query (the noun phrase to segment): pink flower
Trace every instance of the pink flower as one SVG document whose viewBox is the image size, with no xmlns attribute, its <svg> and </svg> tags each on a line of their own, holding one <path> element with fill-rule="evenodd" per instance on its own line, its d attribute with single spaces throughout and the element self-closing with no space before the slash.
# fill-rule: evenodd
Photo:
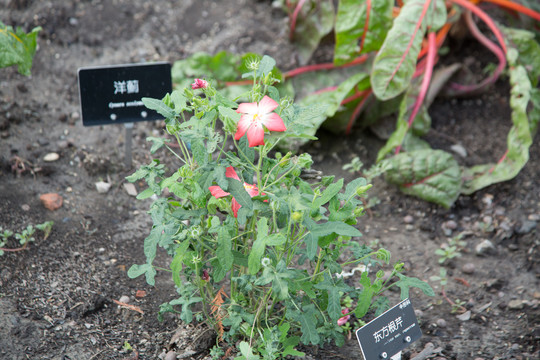
<svg viewBox="0 0 540 360">
<path fill-rule="evenodd" d="M 264 145 L 264 127 L 270 131 L 276 131 L 281 132 L 287 130 L 282 119 L 277 113 L 271 112 L 278 107 L 278 103 L 269 97 L 265 95 L 259 103 L 243 103 L 238 106 L 237 113 L 243 114 L 240 119 L 237 131 L 235 135 L 235 139 L 238 140 L 247 132 L 249 147 L 253 147 L 259 145 Z"/>
<path fill-rule="evenodd" d="M 347 316 L 344 316 L 338 319 L 337 322 L 338 326 L 342 326 L 346 324 L 350 318 L 350 315 L 345 315 L 348 314 L 349 310 L 350 309 L 346 308 L 342 310 L 342 314 Z"/>
<path fill-rule="evenodd" d="M 192 90 L 199 89 L 203 88 L 203 89 L 207 88 L 208 84 L 209 83 L 205 80 L 199 79 L 195 79 L 193 84 L 191 84 Z"/>
<path fill-rule="evenodd" d="M 222 189 L 217 185 L 215 186 L 211 186 L 208 188 L 213 196 L 217 198 L 225 197 L 231 194 Z M 244 181 L 243 185 L 248 194 L 252 197 L 259 195 L 259 191 L 257 186 L 245 183 Z M 235 179 L 241 181 L 237 174 L 232 166 L 228 166 L 226 170 L 226 177 Z M 231 205 L 234 217 L 237 217 L 238 211 L 241 207 L 241 206 L 233 196 Z"/>
</svg>

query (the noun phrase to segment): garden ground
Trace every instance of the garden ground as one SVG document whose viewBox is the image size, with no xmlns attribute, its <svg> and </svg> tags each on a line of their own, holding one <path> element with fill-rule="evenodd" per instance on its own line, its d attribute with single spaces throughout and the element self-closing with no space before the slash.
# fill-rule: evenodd
<svg viewBox="0 0 540 360">
<path fill-rule="evenodd" d="M 173 62 L 198 51 L 258 52 L 273 56 L 282 70 L 298 66 L 293 45 L 287 41 L 287 20 L 281 10 L 272 8 L 270 1 L 241 0 L 213 1 L 60 1 L 0 0 L 0 20 L 9 25 L 21 25 L 28 31 L 35 26 L 43 26 L 31 78 L 20 76 L 14 67 L 0 70 L 0 226 L 16 231 L 50 220 L 55 221 L 50 237 L 45 241 L 39 233 L 25 251 L 9 252 L 0 257 L 0 359 L 95 359 L 153 359 L 162 358 L 201 359 L 207 357 L 213 334 L 202 326 L 184 325 L 173 315 L 158 323 L 156 313 L 160 304 L 174 298 L 175 291 L 168 277 L 158 275 L 156 287 L 150 287 L 141 279 L 130 280 L 125 272 L 132 264 L 144 262 L 142 243 L 152 224 L 146 212 L 150 203 L 137 200 L 125 190 L 125 178 L 135 168 L 152 160 L 145 137 L 162 134 L 162 122 L 137 123 L 133 131 L 133 169 L 124 167 L 125 129 L 120 125 L 84 128 L 80 118 L 77 79 L 78 67 L 160 60 Z M 415 291 L 410 294 L 424 336 L 404 352 L 404 359 L 531 359 L 540 357 L 539 227 L 540 217 L 540 146 L 538 141 L 531 147 L 531 160 L 515 179 L 458 199 L 449 211 L 402 194 L 378 178 L 369 196 L 381 200 L 360 220 L 361 242 L 384 246 L 393 253 L 393 261 L 404 260 L 407 275 L 429 281 L 438 294 L 433 299 Z M 459 143 L 468 154 L 459 160 L 466 165 L 496 160 L 504 153 L 506 134 L 510 126 L 508 88 L 501 80 L 494 89 L 474 99 L 437 100 L 430 111 L 434 126 L 426 138 L 433 146 L 447 150 Z M 355 157 L 370 165 L 382 143 L 370 130 L 357 128 L 349 137 L 319 131 L 320 140 L 301 148 L 313 155 L 315 169 L 350 180 L 354 176 L 341 168 Z M 465 243 L 458 256 L 445 266 L 449 279 L 444 291 L 450 300 L 461 303 L 465 311 L 452 312 L 452 307 L 441 295 L 441 284 L 430 280 L 441 269 L 434 251 L 459 234 Z M 353 335 L 344 347 L 304 348 L 311 359 L 360 359 L 359 347 Z M 62 195 L 63 205 L 54 212 L 45 208 L 39 200 L 44 192 Z M 95 184 L 101 180 L 113 185 L 107 193 L 98 193 Z M 480 58 L 474 44 L 462 45 L 472 58 Z M 43 160 L 50 152 L 60 155 L 58 160 L 50 162 Z M 162 153 L 156 154 L 168 165 L 176 165 Z M 115 301 L 127 302 L 137 308 L 120 307 Z M 390 293 L 391 301 L 398 302 L 398 293 Z M 17 247 L 12 239 L 8 246 Z"/>
</svg>

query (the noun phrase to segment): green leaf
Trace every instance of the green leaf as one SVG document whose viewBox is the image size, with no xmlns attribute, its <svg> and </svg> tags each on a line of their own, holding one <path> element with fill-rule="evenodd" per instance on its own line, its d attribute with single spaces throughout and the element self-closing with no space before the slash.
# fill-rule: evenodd
<svg viewBox="0 0 540 360">
<path fill-rule="evenodd" d="M 156 271 L 154 267 L 150 264 L 143 264 L 141 265 L 133 264 L 128 271 L 127 275 L 131 278 L 135 278 L 143 274 L 145 274 L 147 283 L 152 286 L 156 285 L 155 284 L 155 276 L 157 272 Z"/>
<path fill-rule="evenodd" d="M 250 346 L 248 342 L 242 341 L 241 343 L 240 341 L 239 347 L 240 351 L 245 359 L 248 360 L 258 360 L 261 358 L 257 355 L 254 355 Z"/>
<path fill-rule="evenodd" d="M 257 273 L 261 266 L 261 259 L 264 253 L 266 246 L 266 242 L 268 235 L 268 228 L 267 219 L 263 217 L 258 220 L 257 225 L 257 237 L 253 245 L 248 257 L 248 267 L 249 273 L 253 275 Z"/>
<path fill-rule="evenodd" d="M 371 281 L 367 275 L 367 272 L 363 272 L 361 276 L 360 283 L 363 288 L 358 298 L 358 302 L 354 312 L 355 312 L 355 316 L 359 319 L 363 318 L 368 311 L 371 305 L 372 299 L 375 293 L 375 288 L 372 286 Z"/>
<path fill-rule="evenodd" d="M 310 59 L 312 54 L 318 46 L 321 39 L 332 31 L 334 24 L 334 8 L 332 0 L 323 0 L 321 1 L 309 1 L 304 4 L 298 14 L 293 40 L 296 45 L 299 52 L 300 62 L 305 65 Z"/>
<path fill-rule="evenodd" d="M 407 153 L 400 153 L 385 161 L 390 165 L 385 174 L 386 180 L 391 183 L 399 186 L 400 190 L 407 194 L 416 196 L 422 199 L 439 204 L 448 209 L 459 196 L 461 188 L 461 171 L 457 162 L 452 155 L 441 150 L 429 150 L 418 150 Z"/>
<path fill-rule="evenodd" d="M 375 59 L 371 76 L 371 83 L 373 91 L 378 99 L 387 100 L 400 94 L 407 88 L 414 73 L 417 59 L 426 30 L 427 26 L 431 26 L 431 31 L 435 31 L 444 17 L 446 21 L 446 12 L 443 0 L 432 0 L 429 4 L 424 0 L 410 0 L 405 2 L 387 35 L 383 44 Z M 428 11 L 424 12 L 425 5 L 429 7 Z"/>
<path fill-rule="evenodd" d="M 229 182 L 228 190 L 240 205 L 245 208 L 251 210 L 253 209 L 253 203 L 250 196 L 244 187 L 242 182 L 232 178 L 228 178 L 228 184 Z"/>
<path fill-rule="evenodd" d="M 261 78 L 265 76 L 272 71 L 276 64 L 276 61 L 271 57 L 267 55 L 264 55 L 261 60 L 258 67 L 256 77 Z"/>
<path fill-rule="evenodd" d="M 201 167 L 207 164 L 208 162 L 208 155 L 206 149 L 206 148 L 202 139 L 197 139 L 191 142 L 191 148 L 194 158 Z"/>
<path fill-rule="evenodd" d="M 7 26 L 0 21 L 0 68 L 16 65 L 18 66 L 18 72 L 23 75 L 30 76 L 33 59 L 36 51 L 38 33 L 43 28 L 39 27 L 35 27 L 31 32 L 27 34 L 18 26 L 15 31 L 12 26 Z"/>
<path fill-rule="evenodd" d="M 312 209 L 316 210 L 321 206 L 325 204 L 331 200 L 342 188 L 344 183 L 344 179 L 341 179 L 335 183 L 333 183 L 325 189 L 325 190 L 321 195 L 321 197 L 315 199 L 313 203 Z"/>
<path fill-rule="evenodd" d="M 351 289 L 351 288 L 344 283 L 343 278 L 338 279 L 335 281 L 329 274 L 325 272 L 323 281 L 322 281 L 315 285 L 315 288 L 322 290 L 326 290 L 328 295 L 328 305 L 326 310 L 333 322 L 337 321 L 342 315 L 341 310 L 341 293 L 345 293 Z"/>
<path fill-rule="evenodd" d="M 402 274 L 397 273 L 396 275 L 400 278 L 398 281 L 393 284 L 397 286 L 401 289 L 401 301 L 409 297 L 409 291 L 411 287 L 415 287 L 420 289 L 425 295 L 430 296 L 434 296 L 435 294 L 433 290 L 429 284 L 417 278 L 412 277 L 408 277 Z"/>
<path fill-rule="evenodd" d="M 144 96 L 141 100 L 148 109 L 154 110 L 161 115 L 166 119 L 174 119 L 176 116 L 176 112 L 172 108 L 167 105 L 161 100 L 153 98 L 145 97 Z"/>
<path fill-rule="evenodd" d="M 511 90 L 510 103 L 512 110 L 512 126 L 507 137 L 507 151 L 502 160 L 492 165 L 481 165 L 466 169 L 463 174 L 465 180 L 462 192 L 466 194 L 470 194 L 480 189 L 492 184 L 512 179 L 518 174 L 528 161 L 530 148 L 540 120 L 540 91 L 532 87 L 531 82 L 524 67 L 516 64 L 518 57 L 516 49 L 509 49 L 508 54 Z M 532 104 L 529 114 L 527 109 Z"/>
<path fill-rule="evenodd" d="M 230 269 L 233 263 L 234 259 L 232 252 L 232 241 L 228 231 L 227 231 L 225 227 L 221 227 L 218 231 L 218 243 L 216 251 L 216 254 L 218 257 L 219 262 L 223 268 L 226 270 Z"/>
<path fill-rule="evenodd" d="M 241 116 L 241 114 L 230 108 L 229 107 L 219 106 L 218 109 L 220 115 L 224 118 L 229 118 L 234 121 L 237 122 L 240 120 Z"/>
<path fill-rule="evenodd" d="M 181 287 L 182 283 L 180 275 L 183 265 L 183 261 L 186 251 L 189 246 L 189 241 L 183 241 L 175 251 L 175 254 L 172 261 L 171 260 L 170 268 L 172 272 L 172 277 L 174 282 L 177 287 Z"/>
<path fill-rule="evenodd" d="M 165 143 L 170 142 L 170 140 L 165 138 L 151 137 L 147 137 L 146 140 L 152 142 L 152 146 L 150 150 L 151 153 L 153 154 L 159 149 L 165 145 Z"/>
<path fill-rule="evenodd" d="M 418 78 L 411 82 L 407 90 L 400 103 L 399 114 L 396 129 L 391 135 L 384 147 L 379 150 L 377 157 L 377 162 L 379 162 L 395 148 L 403 145 L 404 149 L 408 151 L 413 150 L 406 147 L 405 145 L 407 138 L 414 137 L 409 131 L 409 120 L 420 90 L 421 80 Z M 412 132 L 416 135 L 420 136 L 426 134 L 429 130 L 431 126 L 431 119 L 427 111 L 427 107 L 430 104 L 422 104 L 412 123 Z"/>
<path fill-rule="evenodd" d="M 334 63 L 338 66 L 351 61 L 361 53 L 367 53 L 373 51 L 379 50 L 392 23 L 392 9 L 394 4 L 394 0 L 383 0 L 371 1 L 371 7 L 369 10 L 369 19 L 368 26 L 365 33 L 364 32 L 368 10 L 367 6 L 368 2 L 364 1 L 359 3 L 357 0 L 340 0 L 339 3 L 335 27 L 335 36 Z M 360 49 L 361 41 L 363 41 L 363 47 Z"/>
</svg>

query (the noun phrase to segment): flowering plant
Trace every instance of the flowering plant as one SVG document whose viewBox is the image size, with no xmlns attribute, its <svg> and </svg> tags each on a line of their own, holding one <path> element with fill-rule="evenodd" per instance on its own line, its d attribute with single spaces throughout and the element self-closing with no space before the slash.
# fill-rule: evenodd
<svg viewBox="0 0 540 360">
<path fill-rule="evenodd" d="M 361 234 L 355 225 L 364 211 L 362 197 L 371 186 L 361 177 L 345 185 L 343 179 L 336 181 L 332 175 L 309 179 L 312 160 L 308 154 L 282 154 L 275 149 L 283 139 L 303 136 L 304 122 L 314 115 L 312 109 L 300 107 L 278 93 L 272 71 L 275 61 L 267 56 L 251 64 L 252 89 L 241 96 L 249 102 L 236 103 L 217 92 L 210 81 L 195 80 L 192 87 L 166 95 L 162 100 L 142 98 L 146 106 L 165 116 L 166 132 L 178 142 L 178 151 L 168 144 L 170 140 L 152 137 L 152 154 L 165 145 L 183 165 L 169 175 L 158 159 L 141 167 L 127 179 L 132 182 L 144 179 L 149 186 L 138 198 L 155 198 L 149 210 L 154 224 L 143 245 L 147 263 L 132 266 L 127 273 L 131 277 L 145 275 L 148 283 L 154 286 L 157 269 L 170 271 L 179 297 L 162 305 L 160 315 L 167 312 L 179 313 L 181 320 L 188 323 L 196 319 L 205 322 L 217 331 L 217 348 L 237 345 L 240 359 L 271 359 L 303 354 L 295 348 L 301 343 L 318 345 L 333 340 L 339 345 L 344 343 L 342 326 L 350 319 L 349 311 L 342 313 L 342 297 L 346 294 L 356 302 L 350 313 L 361 319 L 372 306 L 382 311 L 389 302 L 372 300 L 390 287 L 399 286 L 405 298 L 412 285 L 431 295 L 433 290 L 425 283 L 403 275 L 401 262 L 394 265 L 391 276 L 383 278 L 382 270 L 374 276 L 367 269 L 390 262 L 390 253 L 384 249 L 374 251 L 356 240 Z M 355 284 L 345 282 L 344 268 L 361 265 L 365 270 Z M 167 270 L 154 265 L 158 247 L 163 248 L 172 258 Z"/>
</svg>

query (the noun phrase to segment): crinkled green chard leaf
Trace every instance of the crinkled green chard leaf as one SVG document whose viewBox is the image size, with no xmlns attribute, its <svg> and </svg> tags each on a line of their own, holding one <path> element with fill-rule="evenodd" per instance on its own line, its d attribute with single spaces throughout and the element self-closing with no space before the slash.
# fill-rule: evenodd
<svg viewBox="0 0 540 360">
<path fill-rule="evenodd" d="M 411 129 L 409 129 L 408 122 L 420 90 L 421 83 L 421 79 L 416 79 L 411 82 L 407 91 L 401 100 L 396 129 L 392 134 L 385 145 L 380 149 L 376 160 L 380 161 L 394 149 L 399 146 L 403 145 L 404 150 L 411 151 L 429 147 L 429 145 L 416 136 L 425 135 L 431 126 L 431 119 L 428 113 L 427 108 L 428 104 L 422 104 L 416 116 Z"/>
<path fill-rule="evenodd" d="M 489 185 L 514 178 L 526 164 L 529 158 L 529 149 L 532 144 L 533 137 L 537 130 L 540 119 L 540 90 L 533 88 L 524 66 L 517 64 L 518 52 L 514 49 L 509 49 L 507 55 L 509 66 L 511 90 L 510 103 L 512 110 L 512 121 L 513 125 L 507 136 L 507 152 L 497 164 L 488 164 L 476 166 L 465 170 L 464 175 L 464 184 L 462 192 L 466 194 L 470 194 Z M 529 103 L 532 103 L 532 111 L 527 112 Z"/>
<path fill-rule="evenodd" d="M 406 1 L 388 34 L 374 62 L 371 74 L 371 83 L 374 94 L 381 100 L 385 100 L 395 97 L 407 89 L 415 70 L 418 55 L 420 51 L 422 41 L 428 27 L 434 32 L 445 23 L 447 14 L 444 0 L 411 0 Z"/>
<path fill-rule="evenodd" d="M 33 59 L 36 51 L 37 41 L 37 35 L 41 28 L 42 27 L 35 27 L 31 32 L 27 34 L 18 26 L 15 31 L 12 26 L 7 26 L 0 21 L 0 68 L 16 65 L 18 66 L 18 72 L 23 75 L 30 76 Z"/>
<path fill-rule="evenodd" d="M 334 55 L 334 64 L 341 65 L 351 61 L 359 54 L 379 50 L 392 23 L 392 8 L 395 2 L 391 0 L 376 0 L 371 2 L 369 8 L 367 1 L 360 2 L 356 0 L 341 0 L 339 3 L 335 27 L 336 37 Z"/>
<path fill-rule="evenodd" d="M 459 195 L 461 188 L 461 170 L 456 160 L 448 153 L 441 150 L 424 149 L 396 155 L 384 161 L 388 167 L 385 176 L 386 180 L 391 183 L 399 186 L 400 190 L 404 193 L 418 197 L 427 201 L 433 202 L 448 208 L 452 205 Z"/>
</svg>

